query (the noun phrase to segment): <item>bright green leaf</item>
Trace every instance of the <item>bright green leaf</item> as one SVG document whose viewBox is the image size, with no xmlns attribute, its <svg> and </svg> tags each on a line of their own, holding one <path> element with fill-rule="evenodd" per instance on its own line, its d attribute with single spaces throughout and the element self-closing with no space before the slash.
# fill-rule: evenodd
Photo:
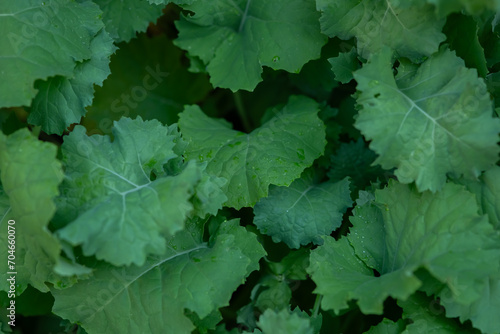
<svg viewBox="0 0 500 334">
<path fill-rule="evenodd" d="M 197 106 L 190 106 L 180 115 L 179 126 L 183 135 L 190 143 L 186 153 L 188 159 L 208 162 L 207 170 L 209 174 L 225 178 L 229 181 L 225 188 L 228 199 L 225 205 L 239 209 L 245 206 L 252 206 L 261 198 L 267 196 L 269 184 L 288 186 L 294 179 L 298 178 L 304 169 L 312 164 L 313 160 L 322 154 L 325 144 L 325 127 L 317 115 L 319 108 L 317 103 L 305 97 L 291 97 L 288 104 L 281 110 L 276 112 L 275 116 L 259 128 L 248 134 L 231 129 L 225 122 L 207 117 Z"/>
<path fill-rule="evenodd" d="M 183 16 L 176 25 L 179 31 L 179 37 L 174 43 L 189 52 L 191 56 L 198 56 L 207 66 L 207 70 L 210 75 L 212 84 L 216 87 L 229 88 L 234 91 L 241 89 L 253 90 L 261 80 L 262 66 L 285 70 L 296 74 L 308 60 L 319 58 L 322 46 L 326 43 L 326 37 L 321 34 L 318 20 L 319 16 L 314 7 L 314 0 L 277 0 L 273 1 L 261 0 L 215 0 L 211 1 L 197 1 L 182 8 L 194 12 L 194 16 Z"/>
<path fill-rule="evenodd" d="M 409 183 L 415 181 L 420 191 L 429 190 L 434 192 L 442 188 L 446 180 L 446 173 L 463 174 L 468 178 L 476 178 L 482 170 L 488 169 L 496 162 L 499 149 L 497 143 L 500 130 L 500 120 L 492 118 L 492 104 L 484 82 L 477 78 L 477 71 L 465 68 L 463 61 L 452 52 L 444 49 L 419 66 L 402 61 L 395 79 L 392 73 L 391 52 L 387 49 L 373 56 L 370 61 L 354 74 L 359 90 L 358 102 L 362 107 L 355 125 L 371 143 L 370 148 L 380 155 L 375 162 L 387 170 L 397 166 L 395 174 L 402 183 Z"/>
</svg>

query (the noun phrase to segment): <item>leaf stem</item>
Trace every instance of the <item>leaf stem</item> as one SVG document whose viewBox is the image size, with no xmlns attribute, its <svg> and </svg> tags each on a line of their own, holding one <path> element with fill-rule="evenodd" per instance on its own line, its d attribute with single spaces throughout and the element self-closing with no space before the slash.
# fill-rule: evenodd
<svg viewBox="0 0 500 334">
<path fill-rule="evenodd" d="M 236 108 L 241 121 L 245 132 L 249 133 L 252 129 L 252 127 L 248 118 L 247 117 L 244 107 L 241 95 L 239 91 L 238 91 L 233 94 Z"/>
<path fill-rule="evenodd" d="M 323 296 L 318 294 L 316 297 L 312 312 L 312 317 L 314 317 L 318 315 L 320 308 L 321 302 L 323 298 Z"/>
</svg>

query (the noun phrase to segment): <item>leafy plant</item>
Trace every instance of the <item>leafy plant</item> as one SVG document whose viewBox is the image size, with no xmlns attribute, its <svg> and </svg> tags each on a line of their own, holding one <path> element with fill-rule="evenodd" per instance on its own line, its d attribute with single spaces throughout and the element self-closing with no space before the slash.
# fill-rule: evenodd
<svg viewBox="0 0 500 334">
<path fill-rule="evenodd" d="M 174 0 L 21 0 L 0 3 L 0 136 L 0 333 L 196 333 L 200 334 L 249 333 L 500 333 L 500 173 L 498 136 L 500 132 L 500 2 L 459 0 L 286 0 Z"/>
</svg>

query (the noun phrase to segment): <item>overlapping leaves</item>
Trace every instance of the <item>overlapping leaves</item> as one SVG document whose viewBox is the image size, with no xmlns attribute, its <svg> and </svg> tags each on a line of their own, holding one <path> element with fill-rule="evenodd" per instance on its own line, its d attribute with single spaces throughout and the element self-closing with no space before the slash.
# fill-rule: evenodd
<svg viewBox="0 0 500 334">
<path fill-rule="evenodd" d="M 325 144 L 325 126 L 318 117 L 319 105 L 312 100 L 304 97 L 292 97 L 283 109 L 275 112 L 274 116 L 266 123 L 251 133 L 247 134 L 231 129 L 226 122 L 209 118 L 196 106 L 189 107 L 180 115 L 179 126 L 184 137 L 189 143 L 186 153 L 186 157 L 191 160 L 196 160 L 208 163 L 207 170 L 209 174 L 227 179 L 228 183 L 225 190 L 229 200 L 224 205 L 238 209 L 247 206 L 253 206 L 261 198 L 267 196 L 269 184 L 287 186 L 295 179 L 299 177 L 303 170 L 322 154 Z"/>
<path fill-rule="evenodd" d="M 332 309 L 337 312 L 346 307 L 349 300 L 356 299 L 359 306 L 364 313 L 382 313 L 384 299 L 390 296 L 404 301 L 422 285 L 422 281 L 415 273 L 422 268 L 445 288 L 451 292 L 449 299 L 463 305 L 468 305 L 480 299 L 486 285 L 485 278 L 497 276 L 500 264 L 500 250 L 499 235 L 487 221 L 487 217 L 478 215 L 474 196 L 459 185 L 447 184 L 437 195 L 429 192 L 420 193 L 408 186 L 392 182 L 388 188 L 376 192 L 376 205 L 368 203 L 355 209 L 351 220 L 353 227 L 348 237 L 336 241 L 332 238 L 325 238 L 325 244 L 312 252 L 309 271 L 317 286 L 316 292 L 325 295 L 321 306 L 326 309 Z M 379 273 L 381 277 L 374 277 L 373 269 Z"/>
<path fill-rule="evenodd" d="M 133 266 L 119 269 L 110 265 L 101 263 L 96 266 L 94 276 L 65 290 L 52 290 L 56 300 L 54 307 L 55 313 L 74 322 L 80 322 L 88 332 L 138 333 L 146 330 L 154 334 L 160 332 L 186 334 L 191 333 L 195 327 L 184 313 L 185 309 L 195 312 L 201 320 L 219 308 L 228 304 L 232 293 L 252 271 L 258 269 L 258 261 L 265 253 L 256 236 L 238 225 L 238 221 L 233 220 L 222 224 L 208 243 L 203 242 L 203 223 L 199 221 L 191 221 L 183 231 L 168 239 L 165 254 L 148 258 L 141 267 Z"/>
<path fill-rule="evenodd" d="M 114 142 L 110 141 L 109 137 L 96 135 L 88 137 L 83 127 L 78 127 L 66 138 L 62 148 L 66 169 L 67 178 L 62 186 L 63 195 L 60 204 L 59 218 L 65 221 L 73 221 L 58 232 L 58 236 L 74 245 L 81 245 L 85 255 L 93 255 L 116 265 L 135 263 L 139 266 L 143 264 L 148 254 L 164 254 L 166 245 L 163 235 L 171 235 L 183 228 L 184 222 L 194 209 L 191 199 L 202 177 L 203 168 L 194 163 L 188 164 L 177 174 L 167 175 L 163 166 L 171 160 L 179 157 L 174 147 L 180 140 L 175 126 L 165 127 L 157 121 L 143 121 L 139 117 L 135 120 L 123 118 L 113 126 Z M 212 205 L 219 206 L 226 200 L 225 196 L 216 195 L 212 200 Z M 204 214 L 206 210 L 213 211 L 209 204 L 200 203 L 200 209 Z M 215 180 L 213 188 L 219 188 L 220 182 Z M 205 182 L 211 182 L 209 177 Z"/>
</svg>

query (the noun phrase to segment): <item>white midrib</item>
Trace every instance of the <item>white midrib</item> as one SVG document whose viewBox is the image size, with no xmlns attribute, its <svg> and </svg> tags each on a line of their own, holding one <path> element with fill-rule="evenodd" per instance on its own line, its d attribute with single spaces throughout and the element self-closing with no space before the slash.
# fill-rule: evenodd
<svg viewBox="0 0 500 334">
<path fill-rule="evenodd" d="M 127 283 L 120 289 L 109 299 L 102 306 L 95 310 L 93 314 L 86 319 L 92 318 L 95 314 L 100 312 L 109 305 L 112 301 L 132 284 L 147 273 L 166 262 L 176 258 L 190 253 L 197 250 L 204 249 L 208 249 L 208 247 L 205 243 L 194 248 L 181 252 L 177 253 L 174 255 L 160 261 L 154 264 L 139 274 Z"/>
<path fill-rule="evenodd" d="M 391 89 L 395 91 L 401 95 L 404 99 L 410 103 L 410 107 L 405 115 L 403 121 L 398 130 L 398 134 L 402 126 L 408 115 L 413 109 L 416 109 L 433 123 L 434 127 L 437 125 L 440 128 L 459 143 L 463 145 L 471 148 L 470 145 L 463 141 L 443 126 L 434 118 L 419 106 L 410 98 L 399 89 L 386 85 Z M 432 96 L 419 99 L 419 101 L 425 100 Z"/>
</svg>

